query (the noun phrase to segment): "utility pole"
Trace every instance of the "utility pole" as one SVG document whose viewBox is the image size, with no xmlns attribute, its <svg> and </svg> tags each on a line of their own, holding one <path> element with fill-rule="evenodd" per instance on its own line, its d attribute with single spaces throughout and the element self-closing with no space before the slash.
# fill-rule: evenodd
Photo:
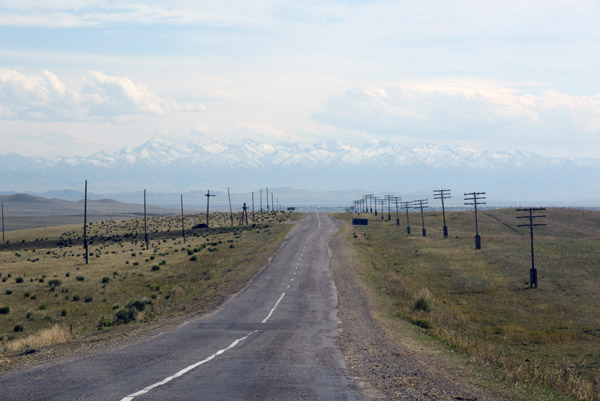
<svg viewBox="0 0 600 401">
<path fill-rule="evenodd" d="M 443 234 L 445 239 L 449 238 L 448 237 L 448 229 L 446 224 L 445 213 L 445 209 L 444 200 L 447 199 L 451 198 L 449 189 L 441 189 L 437 190 L 434 190 L 434 199 L 440 199 L 442 203 L 443 219 Z"/>
<path fill-rule="evenodd" d="M 396 213 L 396 222 L 399 227 L 399 210 L 398 205 L 399 201 L 403 198 L 396 196 L 394 196 L 393 199 L 395 203 Z"/>
<path fill-rule="evenodd" d="M 374 214 L 376 218 L 378 214 L 377 213 L 377 208 L 378 198 L 375 196 L 373 196 L 372 199 L 374 200 L 375 206 L 375 212 Z"/>
<path fill-rule="evenodd" d="M 262 198 L 262 189 L 260 189 L 260 212 L 262 216 L 263 213 Z"/>
<path fill-rule="evenodd" d="M 229 204 L 230 210 L 230 214 L 231 224 L 233 227 L 234 223 L 233 219 L 232 210 L 231 201 L 229 188 L 227 188 L 228 194 Z"/>
<path fill-rule="evenodd" d="M 254 191 L 252 191 L 252 220 L 254 223 L 255 219 L 255 213 L 254 196 Z"/>
<path fill-rule="evenodd" d="M 413 206 L 412 201 L 404 201 L 406 202 L 401 202 L 402 207 L 404 207 L 406 211 L 407 229 L 407 234 L 410 235 L 411 233 L 411 231 L 409 221 L 409 207 L 412 208 Z"/>
<path fill-rule="evenodd" d="M 85 180 L 84 202 L 84 234 L 83 232 L 84 241 L 85 255 L 86 265 L 88 264 L 89 260 L 88 246 L 87 235 L 87 180 Z"/>
<path fill-rule="evenodd" d="M 413 207 L 416 209 L 420 209 L 422 220 L 422 236 L 426 238 L 426 231 L 424 221 L 424 214 L 423 209 L 429 207 L 427 206 L 428 200 L 429 199 L 421 199 L 413 201 L 416 205 L 416 203 L 420 204 Z"/>
<path fill-rule="evenodd" d="M 2 222 L 2 236 L 3 240 L 2 242 L 4 245 L 5 241 L 5 231 L 4 218 L 4 214 L 3 201 L 1 204 Z"/>
<path fill-rule="evenodd" d="M 248 225 L 248 218 L 247 211 L 248 207 L 246 206 L 246 202 L 244 202 L 243 206 L 243 210 L 242 214 L 240 218 L 240 225 L 243 225 L 244 223 L 244 218 L 245 220 L 246 225 Z"/>
<path fill-rule="evenodd" d="M 207 194 L 203 195 L 207 197 L 207 203 L 206 222 L 206 233 L 210 232 L 209 231 L 209 203 L 210 197 L 214 197 L 216 195 L 211 195 L 209 190 L 208 189 Z"/>
<path fill-rule="evenodd" d="M 385 195 L 385 199 L 387 199 L 388 203 L 388 221 L 391 221 L 391 200 L 393 196 L 394 195 Z"/>
<path fill-rule="evenodd" d="M 266 196 L 267 206 L 266 204 L 267 214 L 269 211 L 269 202 L 268 187 L 266 187 Z"/>
<path fill-rule="evenodd" d="M 373 213 L 373 200 L 374 194 L 367 194 L 366 196 L 368 201 L 367 212 Z M 370 203 L 370 207 L 369 209 L 369 205 Z"/>
<path fill-rule="evenodd" d="M 545 208 L 519 208 L 515 211 L 522 212 L 526 212 L 526 214 L 522 216 L 517 216 L 518 219 L 525 218 L 529 220 L 529 222 L 525 224 L 519 224 L 518 227 L 530 227 L 531 254 L 530 282 L 530 288 L 537 288 L 537 271 L 535 267 L 534 256 L 534 241 L 533 228 L 540 226 L 545 226 L 545 223 L 534 223 L 536 218 L 545 218 L 545 215 L 534 215 L 535 212 L 545 210 Z"/>
<path fill-rule="evenodd" d="M 146 189 L 144 189 L 144 236 L 146 248 L 147 251 L 149 248 L 149 241 L 147 231 L 147 223 L 146 204 Z"/>
<path fill-rule="evenodd" d="M 183 202 L 183 197 L 181 193 L 180 197 L 181 199 L 181 218 L 182 230 L 183 242 L 186 243 L 185 231 L 184 222 Z"/>
<path fill-rule="evenodd" d="M 273 191 L 271 191 L 271 205 L 272 211 L 275 211 L 275 204 L 273 200 Z"/>
<path fill-rule="evenodd" d="M 383 222 L 384 218 L 384 207 L 386 199 L 384 198 L 382 198 L 378 201 L 380 201 L 381 209 L 381 219 Z"/>
<path fill-rule="evenodd" d="M 464 193 L 464 200 L 468 202 L 463 203 L 466 205 L 474 205 L 475 219 L 476 230 L 475 243 L 475 249 L 477 250 L 481 249 L 481 240 L 478 229 L 478 221 L 477 206 L 487 204 L 481 201 L 487 198 L 481 195 L 487 194 L 484 192 L 472 192 L 470 193 Z"/>
</svg>

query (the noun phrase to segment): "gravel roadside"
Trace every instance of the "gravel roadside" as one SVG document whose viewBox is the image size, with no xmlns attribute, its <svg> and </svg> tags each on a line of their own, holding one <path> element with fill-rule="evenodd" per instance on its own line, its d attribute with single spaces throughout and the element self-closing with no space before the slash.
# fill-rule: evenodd
<svg viewBox="0 0 600 401">
<path fill-rule="evenodd" d="M 367 400 L 500 400 L 509 398 L 477 386 L 472 372 L 461 363 L 443 355 L 439 351 L 427 349 L 414 339 L 414 335 L 406 322 L 394 322 L 392 327 L 385 321 L 377 317 L 377 307 L 375 299 L 364 284 L 354 248 L 343 237 L 343 228 L 331 237 L 329 246 L 332 252 L 331 270 L 338 294 L 338 317 L 341 321 L 341 334 L 337 342 L 344 355 L 349 374 L 354 377 Z M 345 224 L 334 219 L 338 225 Z"/>
</svg>

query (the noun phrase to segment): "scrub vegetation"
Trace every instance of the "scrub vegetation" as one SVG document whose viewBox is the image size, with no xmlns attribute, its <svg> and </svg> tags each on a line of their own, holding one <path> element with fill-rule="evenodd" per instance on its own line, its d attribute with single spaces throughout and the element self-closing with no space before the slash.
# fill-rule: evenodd
<svg viewBox="0 0 600 401">
<path fill-rule="evenodd" d="M 89 264 L 85 264 L 82 225 L 44 228 L 9 232 L 9 243 L 0 246 L 0 354 L 9 355 L 32 352 L 37 348 L 78 338 L 90 333 L 134 322 L 144 322 L 184 311 L 195 313 L 213 307 L 237 288 L 228 283 L 247 281 L 258 271 L 283 240 L 291 226 L 279 223 L 294 217 L 288 214 L 272 212 L 256 215 L 256 221 L 244 226 L 237 225 L 240 216 L 234 214 L 234 227 L 227 213 L 213 213 L 210 217 L 210 233 L 206 233 L 204 228 L 191 228 L 205 222 L 205 215 L 186 215 L 186 242 L 181 238 L 181 216 L 152 217 L 148 219 L 149 249 L 144 245 L 144 219 L 94 222 L 88 224 Z"/>
<path fill-rule="evenodd" d="M 472 212 L 447 212 L 450 239 L 443 240 L 441 212 L 427 212 L 425 219 L 428 237 L 421 237 L 420 215 L 411 214 L 412 235 L 406 235 L 405 218 L 398 227 L 395 220 L 384 222 L 370 214 L 366 237 L 361 226 L 353 236 L 352 229 L 346 229 L 346 239 L 356 248 L 366 280 L 387 307 L 388 318 L 407 320 L 431 336 L 444 342 L 454 351 L 468 356 L 473 362 L 499 369 L 504 380 L 517 384 L 529 383 L 543 386 L 584 399 L 600 399 L 600 236 L 600 212 L 556 208 L 545 210 L 547 226 L 534 230 L 539 289 L 529 289 L 530 247 L 528 228 L 516 228 L 518 223 L 514 209 L 479 211 L 482 250 L 474 250 L 474 218 Z M 349 225 L 352 215 L 337 215 Z"/>
</svg>

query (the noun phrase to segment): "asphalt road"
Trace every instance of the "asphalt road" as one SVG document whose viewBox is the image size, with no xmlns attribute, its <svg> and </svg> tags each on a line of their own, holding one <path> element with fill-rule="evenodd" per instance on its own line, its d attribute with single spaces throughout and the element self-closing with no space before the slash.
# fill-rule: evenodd
<svg viewBox="0 0 600 401">
<path fill-rule="evenodd" d="M 330 252 L 328 242 L 335 229 L 334 223 L 324 214 L 313 213 L 297 223 L 286 240 L 264 269 L 254 278 L 247 288 L 228 301 L 212 314 L 195 319 L 173 330 L 113 351 L 80 357 L 0 377 L 0 400 L 279 400 L 361 400 L 343 366 L 343 358 L 335 343 L 339 332 L 336 310 L 337 299 L 335 287 L 329 273 Z"/>
</svg>

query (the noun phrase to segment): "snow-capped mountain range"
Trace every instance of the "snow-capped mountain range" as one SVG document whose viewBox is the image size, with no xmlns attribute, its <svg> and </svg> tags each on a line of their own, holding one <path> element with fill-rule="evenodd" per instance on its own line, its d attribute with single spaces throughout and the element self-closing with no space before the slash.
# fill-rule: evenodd
<svg viewBox="0 0 600 401">
<path fill-rule="evenodd" d="M 411 147 L 392 142 L 372 142 L 358 146 L 335 142 L 318 144 L 290 143 L 265 144 L 248 141 L 238 144 L 174 144 L 154 139 L 134 148 L 125 148 L 113 153 L 102 151 L 83 157 L 59 157 L 51 159 L 21 156 L 13 153 L 0 155 L 0 191 L 34 191 L 60 189 L 80 189 L 85 178 L 94 190 L 113 193 L 144 188 L 164 192 L 175 192 L 209 188 L 222 189 L 229 187 L 238 191 L 247 191 L 268 186 L 285 186 L 319 191 L 336 189 L 363 188 L 367 191 L 419 192 L 439 187 L 453 187 L 457 192 L 479 190 L 494 192 L 503 200 L 569 200 L 600 199 L 600 159 L 566 158 L 548 158 L 526 151 L 479 151 L 467 148 L 430 145 Z"/>
</svg>

